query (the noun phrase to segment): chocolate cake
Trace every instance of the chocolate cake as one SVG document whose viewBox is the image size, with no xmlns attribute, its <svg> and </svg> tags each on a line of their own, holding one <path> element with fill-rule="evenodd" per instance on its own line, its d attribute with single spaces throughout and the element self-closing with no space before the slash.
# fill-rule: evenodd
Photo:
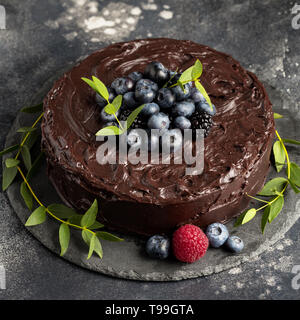
<svg viewBox="0 0 300 320">
<path fill-rule="evenodd" d="M 240 64 L 230 56 L 194 42 L 162 38 L 138 40 L 111 45 L 92 54 L 63 75 L 55 84 L 44 100 L 44 116 L 42 124 L 42 145 L 47 157 L 48 175 L 64 202 L 82 212 L 88 208 L 94 199 L 98 199 L 100 210 L 97 218 L 110 229 L 143 235 L 150 235 L 170 232 L 180 225 L 190 223 L 203 227 L 214 222 L 226 222 L 238 215 L 248 206 L 250 198 L 246 194 L 254 195 L 261 189 L 267 175 L 274 131 L 274 123 L 271 103 L 263 86 L 254 74 L 242 68 Z M 111 164 L 99 165 L 96 160 L 96 152 L 100 142 L 96 141 L 95 134 L 101 126 L 99 117 L 100 111 L 95 101 L 95 92 L 80 78 L 96 76 L 109 86 L 114 79 L 136 71 L 143 71 L 146 65 L 153 61 L 158 61 L 171 70 L 183 71 L 195 63 L 197 58 L 203 63 L 203 73 L 201 81 L 217 110 L 210 133 L 205 139 L 205 151 L 204 172 L 200 175 L 186 175 L 185 171 L 186 165 L 140 164 Z"/>
</svg>

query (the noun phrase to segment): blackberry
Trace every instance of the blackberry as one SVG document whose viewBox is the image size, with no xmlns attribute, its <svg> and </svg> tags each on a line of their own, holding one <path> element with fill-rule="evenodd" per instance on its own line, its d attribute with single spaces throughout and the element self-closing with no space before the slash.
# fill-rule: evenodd
<svg viewBox="0 0 300 320">
<path fill-rule="evenodd" d="M 189 119 L 191 123 L 191 127 L 193 130 L 198 129 L 203 129 L 204 131 L 204 137 L 207 137 L 212 126 L 213 125 L 212 116 L 208 114 L 205 112 L 201 112 L 197 110 L 196 110 Z"/>
<path fill-rule="evenodd" d="M 147 128 L 147 124 L 145 120 L 139 115 L 134 121 L 131 126 L 130 128 L 132 129 L 141 128 Z M 126 121 L 129 115 L 131 114 L 132 110 L 126 108 L 122 108 L 121 113 L 119 117 L 119 120 L 122 121 Z"/>
</svg>

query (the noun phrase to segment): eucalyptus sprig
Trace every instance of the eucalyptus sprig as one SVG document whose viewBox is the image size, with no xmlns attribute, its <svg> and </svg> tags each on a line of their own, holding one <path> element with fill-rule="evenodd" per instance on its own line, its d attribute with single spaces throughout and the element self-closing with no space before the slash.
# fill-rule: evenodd
<svg viewBox="0 0 300 320">
<path fill-rule="evenodd" d="M 253 208 L 247 210 L 240 215 L 235 222 L 235 226 L 239 226 L 248 222 L 254 218 L 259 211 L 264 210 L 261 220 L 261 229 L 263 234 L 267 223 L 271 223 L 278 215 L 281 211 L 284 205 L 284 194 L 289 185 L 296 194 L 300 193 L 300 168 L 295 162 L 291 162 L 284 142 L 293 144 L 300 145 L 300 141 L 289 139 L 282 139 L 276 129 L 277 140 L 273 145 L 273 153 L 275 161 L 275 166 L 278 173 L 286 166 L 286 177 L 277 177 L 267 182 L 258 194 L 260 196 L 269 198 L 269 200 L 264 200 L 260 198 L 249 195 L 248 196 L 264 204 L 257 209 Z M 278 119 L 282 118 L 282 115 L 275 113 L 273 118 Z"/>
<path fill-rule="evenodd" d="M 83 216 L 72 209 L 62 204 L 51 204 L 47 206 L 41 202 L 31 186 L 30 181 L 44 158 L 42 151 L 33 162 L 32 160 L 30 150 L 36 142 L 38 137 L 36 129 L 39 122 L 44 115 L 41 113 L 31 127 L 22 127 L 16 131 L 23 134 L 20 144 L 13 145 L 0 152 L 1 156 L 17 151 L 15 157 L 6 159 L 3 174 L 2 189 L 6 190 L 16 178 L 18 171 L 23 180 L 20 186 L 20 193 L 27 207 L 32 212 L 24 225 L 28 227 L 35 226 L 44 223 L 48 215 L 60 223 L 58 240 L 61 248 L 61 257 L 65 254 L 69 246 L 70 238 L 70 228 L 80 229 L 82 233 L 82 238 L 89 248 L 87 259 L 91 257 L 94 252 L 101 258 L 103 257 L 103 252 L 100 239 L 111 241 L 122 241 L 124 240 L 105 231 L 98 231 L 105 226 L 96 220 L 98 209 L 98 203 L 96 199 Z M 40 104 L 36 106 L 23 108 L 21 111 L 27 113 L 36 113 L 41 111 L 43 105 Z M 34 199 L 38 206 L 33 211 L 33 205 Z M 27 170 L 26 174 L 23 172 L 23 166 Z M 18 158 L 21 154 L 23 161 Z"/>
<path fill-rule="evenodd" d="M 107 88 L 101 80 L 94 76 L 92 76 L 92 80 L 84 77 L 80 78 L 84 81 L 98 94 L 106 100 L 107 104 L 104 108 L 105 112 L 109 114 L 113 114 L 119 126 L 120 127 L 114 126 L 108 126 L 103 128 L 96 133 L 96 136 L 120 135 L 126 132 L 130 127 L 139 114 L 143 110 L 144 104 L 135 109 L 128 117 L 126 121 L 126 127 L 123 127 L 117 116 L 118 111 L 122 105 L 122 99 L 123 99 L 122 95 L 118 95 L 110 104 L 109 99 L 109 93 Z"/>
<path fill-rule="evenodd" d="M 212 103 L 209 96 L 206 91 L 202 84 L 201 84 L 199 79 L 201 76 L 203 72 L 203 66 L 201 62 L 197 59 L 194 65 L 190 67 L 183 72 L 180 77 L 176 83 L 170 86 L 171 89 L 171 87 L 180 86 L 183 91 L 185 91 L 184 86 L 186 84 L 190 82 L 194 82 L 195 86 L 200 92 L 204 97 L 211 108 L 213 111 Z"/>
</svg>

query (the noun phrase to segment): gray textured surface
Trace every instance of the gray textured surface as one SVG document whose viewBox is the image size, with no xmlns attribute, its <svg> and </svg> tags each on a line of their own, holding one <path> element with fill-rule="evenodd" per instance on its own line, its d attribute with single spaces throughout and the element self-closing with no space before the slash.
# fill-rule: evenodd
<svg viewBox="0 0 300 320">
<path fill-rule="evenodd" d="M 246 67 L 256 72 L 270 90 L 274 88 L 275 95 L 282 100 L 283 108 L 299 110 L 299 30 L 293 30 L 291 26 L 292 17 L 290 10 L 295 3 L 288 1 L 188 1 L 131 1 L 43 1 L 2 1 L 8 14 L 7 30 L 0 30 L 0 124 L 1 136 L 0 141 L 2 145 L 18 109 L 31 99 L 49 77 L 67 66 L 71 66 L 77 59 L 110 42 L 150 36 L 166 36 L 197 41 L 230 53 Z M 300 264 L 299 250 L 300 246 L 299 232 L 300 222 L 296 223 L 283 239 L 258 258 L 250 262 L 213 276 L 173 283 L 145 283 L 115 279 L 84 270 L 62 260 L 45 248 L 29 234 L 16 217 L 4 194 L 0 194 L 0 264 L 5 265 L 7 276 L 7 289 L 0 292 L 0 298 L 42 298 L 99 299 L 103 298 L 122 299 L 127 298 L 186 299 L 216 298 L 266 298 L 299 299 L 299 292 L 291 288 L 291 281 L 294 276 L 291 272 L 293 265 Z M 286 125 L 281 131 L 283 136 L 290 137 L 290 123 L 288 118 L 282 121 Z"/>
</svg>

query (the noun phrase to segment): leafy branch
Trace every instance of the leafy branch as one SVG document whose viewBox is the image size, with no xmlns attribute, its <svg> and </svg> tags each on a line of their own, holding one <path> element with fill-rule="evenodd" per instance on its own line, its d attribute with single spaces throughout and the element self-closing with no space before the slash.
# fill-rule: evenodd
<svg viewBox="0 0 300 320">
<path fill-rule="evenodd" d="M 23 180 L 20 187 L 20 192 L 26 205 L 30 211 L 33 211 L 27 220 L 24 226 L 33 226 L 41 224 L 46 221 L 48 215 L 60 223 L 59 234 L 59 241 L 61 249 L 61 256 L 65 254 L 69 246 L 70 238 L 70 227 L 81 230 L 83 240 L 89 247 L 88 260 L 94 252 L 102 259 L 103 253 L 100 239 L 111 241 L 122 241 L 124 240 L 105 231 L 98 231 L 105 226 L 96 220 L 98 209 L 98 203 L 96 199 L 84 215 L 78 214 L 72 209 L 62 204 L 50 204 L 48 207 L 41 202 L 31 186 L 29 182 L 39 166 L 43 157 L 43 153 L 40 153 L 38 157 L 32 162 L 30 150 L 37 139 L 36 130 L 37 125 L 43 116 L 42 112 L 31 127 L 22 127 L 16 131 L 24 134 L 21 143 L 11 146 L 0 152 L 0 157 L 18 150 L 14 158 L 7 158 L 5 161 L 5 167 L 3 171 L 3 181 L 2 183 L 3 191 L 9 187 L 15 179 L 18 171 Z M 22 112 L 29 113 L 36 113 L 42 111 L 42 104 L 21 109 Z M 23 164 L 27 171 L 26 175 L 23 171 L 21 160 L 18 159 L 21 154 L 23 162 Z M 33 209 L 33 199 L 39 205 L 34 211 Z"/>
<path fill-rule="evenodd" d="M 267 182 L 258 194 L 260 196 L 272 198 L 268 201 L 246 194 L 250 197 L 260 202 L 265 204 L 257 209 L 253 208 L 247 210 L 238 217 L 235 223 L 235 227 L 246 223 L 253 219 L 258 211 L 264 210 L 261 221 L 261 229 L 263 234 L 267 224 L 272 222 L 278 215 L 281 211 L 284 205 L 284 194 L 289 184 L 295 193 L 300 193 L 300 167 L 295 163 L 291 162 L 284 142 L 293 144 L 300 145 L 300 141 L 289 139 L 282 139 L 276 129 L 277 140 L 273 145 L 273 151 L 275 162 L 275 166 L 278 173 L 286 166 L 286 177 L 277 177 Z M 282 118 L 282 116 L 275 113 L 273 118 L 278 119 Z"/>
<path fill-rule="evenodd" d="M 114 126 L 109 126 L 105 127 L 97 132 L 95 136 L 121 135 L 130 127 L 138 115 L 143 109 L 144 105 L 142 105 L 135 109 L 128 117 L 126 123 L 126 127 L 123 127 L 117 116 L 118 111 L 122 105 L 122 99 L 123 99 L 122 95 L 118 95 L 110 104 L 109 99 L 109 93 L 107 88 L 101 80 L 94 76 L 92 76 L 92 80 L 84 77 L 80 78 L 84 81 L 98 94 L 106 100 L 107 104 L 104 109 L 107 114 L 113 114 L 119 126 L 120 127 Z"/>
<path fill-rule="evenodd" d="M 184 86 L 186 84 L 190 82 L 194 82 L 195 86 L 198 90 L 204 97 L 211 108 L 213 111 L 212 103 L 209 96 L 206 91 L 202 84 L 201 84 L 199 79 L 201 76 L 203 72 L 203 66 L 201 62 L 197 59 L 194 65 L 190 67 L 183 72 L 180 77 L 176 83 L 170 86 L 171 89 L 171 87 L 180 86 L 183 91 L 185 91 Z"/>
</svg>

